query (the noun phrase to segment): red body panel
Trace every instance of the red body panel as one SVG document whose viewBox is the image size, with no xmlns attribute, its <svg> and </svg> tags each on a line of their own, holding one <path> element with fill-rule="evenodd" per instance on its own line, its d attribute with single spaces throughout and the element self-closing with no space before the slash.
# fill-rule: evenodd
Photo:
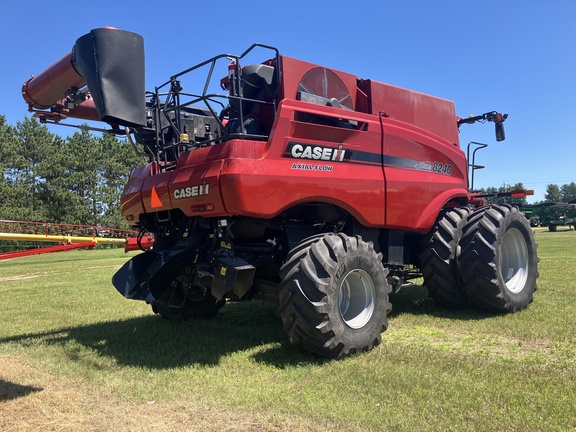
<svg viewBox="0 0 576 432">
<path fill-rule="evenodd" d="M 323 73 L 336 74 L 349 93 L 353 111 L 296 100 L 300 78 L 319 66 L 282 57 L 283 79 L 274 123 L 267 142 L 236 139 L 209 147 L 200 148 L 181 154 L 175 170 L 151 176 L 151 168 L 135 170 L 126 188 L 122 202 L 124 216 L 132 214 L 130 223 L 138 222 L 140 213 L 179 209 L 188 216 L 218 217 L 239 215 L 269 219 L 296 205 L 317 202 L 331 203 L 347 211 L 365 226 L 396 229 L 425 233 L 430 229 L 441 209 L 452 199 L 467 197 L 467 164 L 463 153 L 459 147 L 457 126 L 453 102 L 373 81 L 361 81 L 352 75 L 322 68 Z"/>
<path fill-rule="evenodd" d="M 145 178 L 152 175 L 153 167 L 152 163 L 144 166 L 134 169 L 131 174 L 124 188 L 121 200 L 121 210 L 124 217 L 130 224 L 134 225 L 138 223 L 140 219 L 140 215 L 145 212 L 142 200 L 142 186 Z"/>
<path fill-rule="evenodd" d="M 448 100 L 391 85 L 370 80 L 365 80 L 359 83 L 359 88 L 367 95 L 368 109 L 373 114 L 383 113 L 384 117 L 400 121 L 418 128 L 449 142 L 454 146 L 459 147 L 457 119 L 453 102 Z"/>
<path fill-rule="evenodd" d="M 387 201 L 386 224 L 388 228 L 426 232 L 433 224 L 441 208 L 449 201 L 458 197 L 467 197 L 467 176 L 466 163 L 463 152 L 449 142 L 441 140 L 425 131 L 407 127 L 401 122 L 383 118 L 384 135 L 385 170 L 387 183 Z"/>
<path fill-rule="evenodd" d="M 346 112 L 347 118 L 367 123 L 367 131 L 345 129 L 295 121 L 295 113 L 320 113 L 330 116 L 342 115 L 342 110 L 286 99 L 280 104 L 275 124 L 265 154 L 261 160 L 227 160 L 221 175 L 221 183 L 225 205 L 229 213 L 258 217 L 270 218 L 295 205 L 308 202 L 325 202 L 337 205 L 351 213 L 362 223 L 368 226 L 382 226 L 384 222 L 384 180 L 382 167 L 379 161 L 357 167 L 349 162 L 306 158 L 296 158 L 287 150 L 291 141 L 303 146 L 332 149 L 325 152 L 325 158 L 328 152 L 334 153 L 342 145 L 342 150 L 350 152 L 357 149 L 373 153 L 377 158 L 381 154 L 380 125 L 377 117 L 354 112 Z"/>
</svg>

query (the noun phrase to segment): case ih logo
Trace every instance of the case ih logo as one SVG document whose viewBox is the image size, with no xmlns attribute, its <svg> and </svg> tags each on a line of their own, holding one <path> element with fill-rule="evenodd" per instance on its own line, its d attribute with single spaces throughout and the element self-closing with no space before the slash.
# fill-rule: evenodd
<svg viewBox="0 0 576 432">
<path fill-rule="evenodd" d="M 195 197 L 209 195 L 209 183 L 205 182 L 200 185 L 183 188 L 175 189 L 173 195 L 175 199 L 181 199 Z"/>
<path fill-rule="evenodd" d="M 347 151 L 340 146 L 337 148 L 311 145 L 292 142 L 289 142 L 285 152 L 284 152 L 283 157 L 292 158 L 325 161 L 330 161 L 341 162 L 349 159 Z"/>
</svg>

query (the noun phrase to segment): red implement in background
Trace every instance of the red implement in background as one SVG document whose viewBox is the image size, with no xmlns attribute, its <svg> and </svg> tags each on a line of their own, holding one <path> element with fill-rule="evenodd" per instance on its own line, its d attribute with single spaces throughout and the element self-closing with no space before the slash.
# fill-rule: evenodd
<svg viewBox="0 0 576 432">
<path fill-rule="evenodd" d="M 136 250 L 143 250 L 150 249 L 153 244 L 153 236 L 139 236 L 136 231 L 96 226 L 16 221 L 6 220 L 0 220 L 0 240 L 24 242 L 28 245 L 41 242 L 57 243 L 57 246 L 37 247 L 21 250 L 0 253 L 0 260 L 24 256 L 84 248 L 92 249 L 98 244 L 123 245 L 126 252 Z"/>
</svg>

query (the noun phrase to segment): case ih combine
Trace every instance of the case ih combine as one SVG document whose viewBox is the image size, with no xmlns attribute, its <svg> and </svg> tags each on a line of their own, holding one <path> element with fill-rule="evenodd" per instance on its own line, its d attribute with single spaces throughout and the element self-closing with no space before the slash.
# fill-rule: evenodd
<svg viewBox="0 0 576 432">
<path fill-rule="evenodd" d="M 132 226 L 155 237 L 154 248 L 132 258 L 113 276 L 113 284 L 124 297 L 148 302 L 155 313 L 174 320 L 213 316 L 228 301 L 259 298 L 276 301 L 284 329 L 293 344 L 320 355 L 337 358 L 372 349 L 381 339 L 391 307 L 389 296 L 413 278 L 422 277 L 431 296 L 440 304 L 454 306 L 472 305 L 495 312 L 514 312 L 529 306 L 536 288 L 538 259 L 533 234 L 525 217 L 514 206 L 486 205 L 483 197 L 468 190 L 468 161 L 459 144 L 459 125 L 481 121 L 495 122 L 497 140 L 504 140 L 504 116 L 495 111 L 462 120 L 456 116 L 453 102 L 279 55 L 277 48 L 256 44 L 240 55 L 220 55 L 175 75 L 149 93 L 145 91 L 143 41 L 136 33 L 101 27 L 78 39 L 72 52 L 23 85 L 23 96 L 32 112 L 44 122 L 59 122 L 68 117 L 108 122 L 112 132 L 126 135 L 135 148 L 148 156 L 148 163 L 132 172 L 121 199 L 123 217 Z M 247 62 L 254 54 L 265 54 L 256 64 Z"/>
</svg>

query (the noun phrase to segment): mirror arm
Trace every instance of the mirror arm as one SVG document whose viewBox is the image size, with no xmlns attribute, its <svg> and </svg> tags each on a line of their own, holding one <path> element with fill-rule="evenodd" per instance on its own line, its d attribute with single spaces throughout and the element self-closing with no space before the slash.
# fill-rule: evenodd
<svg viewBox="0 0 576 432">
<path fill-rule="evenodd" d="M 495 111 L 491 111 L 483 114 L 475 116 L 471 116 L 467 118 L 460 118 L 457 122 L 458 128 L 463 124 L 472 124 L 478 121 L 487 121 L 495 123 L 495 129 L 496 137 L 497 141 L 503 141 L 505 137 L 503 122 L 508 118 L 508 114 L 502 114 Z"/>
</svg>

